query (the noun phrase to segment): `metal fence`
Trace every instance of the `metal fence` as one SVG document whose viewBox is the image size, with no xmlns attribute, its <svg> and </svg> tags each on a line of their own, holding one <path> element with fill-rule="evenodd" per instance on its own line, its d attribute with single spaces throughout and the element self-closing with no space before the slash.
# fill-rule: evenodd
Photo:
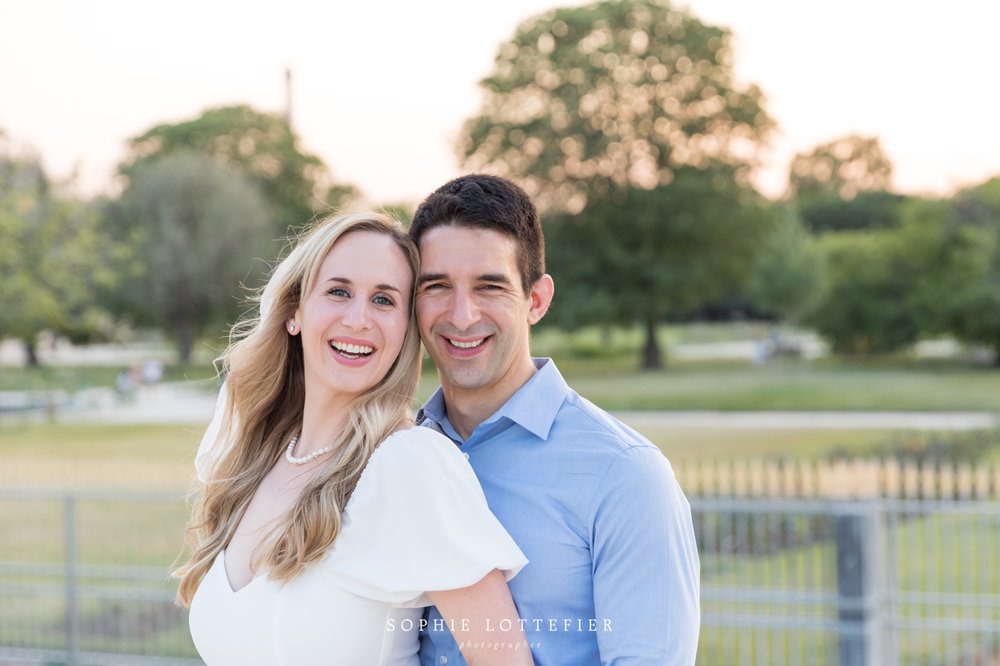
<svg viewBox="0 0 1000 666">
<path fill-rule="evenodd" d="M 674 465 L 678 479 L 690 496 L 707 497 L 862 499 L 875 498 L 917 500 L 1000 500 L 1000 467 L 995 460 L 981 463 L 884 458 L 807 459 L 785 458 L 763 459 L 681 460 Z"/>
<path fill-rule="evenodd" d="M 850 666 L 895 666 L 900 664 L 989 666 L 1000 663 L 1000 504 L 993 502 L 882 499 L 861 501 L 705 498 L 692 500 L 696 530 L 701 553 L 703 630 L 699 654 L 699 664 L 814 664 Z"/>
<path fill-rule="evenodd" d="M 702 633 L 698 665 L 754 665 L 810 664 L 848 666 L 945 665 L 983 666 L 1000 664 L 1000 504 L 994 501 L 870 499 L 866 500 L 694 497 L 692 507 L 702 561 Z M 188 508 L 179 494 L 127 492 L 55 492 L 0 489 L 0 664 L 93 665 L 200 664 L 188 635 L 186 613 L 172 603 L 175 586 L 166 574 L 180 550 Z"/>
<path fill-rule="evenodd" d="M 175 587 L 167 572 L 180 551 L 188 507 L 179 493 L 81 491 L 72 493 L 10 489 L 0 491 L 0 663 L 87 666 L 201 664 L 188 634 L 186 612 L 172 603 Z"/>
</svg>

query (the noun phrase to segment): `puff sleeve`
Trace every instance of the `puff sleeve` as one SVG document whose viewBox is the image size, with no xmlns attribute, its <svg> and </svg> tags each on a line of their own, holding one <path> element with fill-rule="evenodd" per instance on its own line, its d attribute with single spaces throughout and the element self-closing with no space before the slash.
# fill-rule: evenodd
<svg viewBox="0 0 1000 666">
<path fill-rule="evenodd" d="M 500 569 L 509 581 L 528 561 L 491 511 L 469 462 L 449 439 L 429 428 L 417 427 L 394 433 L 376 449 L 344 511 L 342 530 L 324 561 L 323 568 L 333 583 L 356 595 L 397 606 L 416 607 L 432 605 L 426 592 L 455 589 L 473 585 L 494 569 Z"/>
<path fill-rule="evenodd" d="M 222 433 L 222 424 L 228 398 L 227 385 L 224 381 L 220 389 L 212 419 L 202 437 L 195 459 L 195 469 L 198 480 L 204 483 L 209 479 L 215 466 L 232 443 L 227 433 Z"/>
</svg>

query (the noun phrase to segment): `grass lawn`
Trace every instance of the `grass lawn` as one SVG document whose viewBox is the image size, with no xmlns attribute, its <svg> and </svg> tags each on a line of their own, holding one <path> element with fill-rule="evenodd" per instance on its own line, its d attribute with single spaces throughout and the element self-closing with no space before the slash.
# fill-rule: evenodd
<svg viewBox="0 0 1000 666">
<path fill-rule="evenodd" d="M 777 456 L 808 459 L 825 455 L 835 449 L 862 452 L 889 440 L 893 433 L 883 430 L 740 429 L 728 428 L 646 428 L 641 432 L 660 448 L 672 461 L 703 459 L 757 458 L 765 456 Z"/>
<path fill-rule="evenodd" d="M 569 385 L 580 394 L 603 408 L 611 410 L 852 411 L 1000 411 L 1000 371 L 991 368 L 933 363 L 866 365 L 836 361 L 777 362 L 763 368 L 741 362 L 678 362 L 661 371 L 647 372 L 637 370 L 632 359 L 599 360 L 555 359 Z M 436 373 L 428 363 L 414 401 L 420 405 L 438 385 Z"/>
<path fill-rule="evenodd" d="M 190 425 L 122 425 L 33 423 L 0 426 L 0 486 L 136 488 L 187 490 L 193 480 L 193 462 L 203 427 Z M 893 434 L 877 430 L 792 430 L 678 429 L 654 428 L 643 433 L 676 463 L 685 460 L 780 455 L 803 458 L 821 456 L 836 448 L 863 451 L 888 440 Z"/>
<path fill-rule="evenodd" d="M 744 362 L 678 362 L 661 371 L 643 372 L 636 369 L 633 360 L 556 360 L 569 383 L 580 394 L 608 410 L 796 410 L 923 411 L 1000 411 L 1000 371 L 991 368 L 927 362 L 864 364 L 833 360 L 815 361 L 783 361 L 760 367 Z"/>
<path fill-rule="evenodd" d="M 202 426 L 180 425 L 133 425 L 51 424 L 36 423 L 0 426 L 0 486 L 166 489 L 185 491 L 193 480 L 193 460 L 203 430 Z"/>
</svg>

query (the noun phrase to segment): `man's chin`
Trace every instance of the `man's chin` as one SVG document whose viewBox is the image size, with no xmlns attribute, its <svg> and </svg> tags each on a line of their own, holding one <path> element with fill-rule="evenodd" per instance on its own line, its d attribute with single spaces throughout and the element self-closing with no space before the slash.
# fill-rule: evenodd
<svg viewBox="0 0 1000 666">
<path fill-rule="evenodd" d="M 485 384 L 482 372 L 471 368 L 446 368 L 442 370 L 442 364 L 437 364 L 439 381 L 442 385 L 452 389 L 462 390 L 466 391 L 479 389 Z"/>
</svg>

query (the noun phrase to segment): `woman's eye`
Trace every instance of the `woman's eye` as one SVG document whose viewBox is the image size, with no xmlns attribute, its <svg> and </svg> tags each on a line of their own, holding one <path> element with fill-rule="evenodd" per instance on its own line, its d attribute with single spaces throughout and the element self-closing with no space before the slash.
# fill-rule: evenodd
<svg viewBox="0 0 1000 666">
<path fill-rule="evenodd" d="M 348 297 L 349 295 L 348 291 L 341 287 L 335 287 L 330 289 L 327 293 L 332 296 L 343 297 Z"/>
<path fill-rule="evenodd" d="M 373 299 L 375 303 L 379 305 L 390 306 L 394 305 L 392 300 L 386 296 L 382 295 L 378 295 Z"/>
</svg>

